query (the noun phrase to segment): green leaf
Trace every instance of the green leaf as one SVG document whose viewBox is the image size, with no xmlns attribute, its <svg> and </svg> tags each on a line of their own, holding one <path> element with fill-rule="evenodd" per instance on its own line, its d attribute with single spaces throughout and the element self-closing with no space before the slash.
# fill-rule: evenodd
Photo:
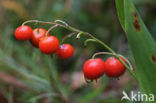
<svg viewBox="0 0 156 103">
<path fill-rule="evenodd" d="M 123 25 L 121 25 L 124 30 L 125 26 L 125 22 L 124 9 L 124 0 L 116 0 L 116 7 L 118 11 L 117 13 L 118 15 L 118 19 L 119 17 L 120 23 Z"/>
<path fill-rule="evenodd" d="M 143 93 L 151 94 L 151 93 L 155 95 L 156 97 L 156 79 L 155 81 L 156 75 L 156 44 L 151 35 L 144 24 L 141 18 L 132 1 L 133 0 L 116 0 L 116 5 L 119 18 L 121 24 L 125 32 L 134 57 L 136 64 L 136 72 L 139 85 Z"/>
</svg>

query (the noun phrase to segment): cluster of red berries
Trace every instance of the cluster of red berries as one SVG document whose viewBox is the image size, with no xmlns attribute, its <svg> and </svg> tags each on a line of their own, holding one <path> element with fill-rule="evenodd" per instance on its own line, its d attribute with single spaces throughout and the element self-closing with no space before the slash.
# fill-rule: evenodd
<svg viewBox="0 0 156 103">
<path fill-rule="evenodd" d="M 110 78 L 117 78 L 122 75 L 125 71 L 125 67 L 117 58 L 113 57 L 109 57 L 106 61 L 105 63 L 102 59 L 98 58 L 92 59 L 90 59 L 85 62 L 83 68 L 84 75 L 87 79 L 91 80 L 95 80 L 97 79 L 106 73 L 106 75 Z M 124 60 L 121 56 L 120 59 L 122 59 L 126 64 L 125 58 Z"/>
<path fill-rule="evenodd" d="M 45 29 L 41 28 L 37 28 L 33 30 L 32 29 L 30 26 L 25 25 L 18 27 L 15 31 L 15 36 L 17 40 L 24 41 L 29 40 L 34 47 L 39 48 L 40 48 L 40 51 L 45 54 L 51 54 L 56 53 L 58 57 L 63 58 L 68 58 L 72 56 L 74 52 L 74 51 L 73 47 L 69 44 L 66 44 L 60 45 L 59 40 L 54 36 L 49 35 Z M 125 71 L 125 67 L 118 59 L 114 57 L 111 57 L 107 59 L 105 63 L 101 58 L 90 59 L 85 62 L 83 68 L 84 75 L 87 79 L 91 80 L 95 80 L 97 79 L 106 73 L 107 76 L 111 78 L 117 78 L 122 75 Z M 122 59 L 126 64 L 125 58 L 124 60 L 121 56 L 120 59 Z"/>
<path fill-rule="evenodd" d="M 41 28 L 37 28 L 33 30 L 32 29 L 30 26 L 24 25 L 19 27 L 15 30 L 15 36 L 17 40 L 23 41 L 30 40 L 31 43 L 34 47 L 39 48 L 40 48 L 40 51 L 45 54 L 51 54 L 56 53 L 58 57 L 63 58 L 69 58 L 73 55 L 74 51 L 73 47 L 69 44 L 64 44 L 60 45 L 59 40 L 54 36 L 49 35 L 49 32 L 46 36 L 47 31 L 45 29 Z"/>
</svg>

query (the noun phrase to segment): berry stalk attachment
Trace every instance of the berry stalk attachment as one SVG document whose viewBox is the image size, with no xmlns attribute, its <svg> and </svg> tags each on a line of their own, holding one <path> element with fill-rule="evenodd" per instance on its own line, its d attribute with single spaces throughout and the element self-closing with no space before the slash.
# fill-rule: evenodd
<svg viewBox="0 0 156 103">
<path fill-rule="evenodd" d="M 68 35 L 64 37 L 62 41 L 63 41 L 68 38 L 69 38 L 74 35 L 77 34 L 76 38 L 79 39 L 81 36 L 82 35 L 86 36 L 88 38 L 84 43 L 84 45 L 87 45 L 88 42 L 95 42 L 100 44 L 108 50 L 110 52 L 103 52 L 97 53 L 94 55 L 93 56 L 94 59 L 96 55 L 103 54 L 111 55 L 113 56 L 124 65 L 135 78 L 137 81 L 137 77 L 135 73 L 132 69 L 132 67 L 129 61 L 123 56 L 119 54 L 118 54 L 112 49 L 102 41 L 98 39 L 91 34 L 87 32 L 85 32 L 76 28 L 73 27 L 69 25 L 65 22 L 61 20 L 56 20 L 53 22 L 47 22 L 36 20 L 30 20 L 25 22 L 21 25 L 23 26 L 28 23 L 35 22 L 33 23 L 38 23 L 47 24 L 54 25 L 51 28 L 50 27 L 46 33 L 46 37 L 47 37 L 48 33 L 52 30 L 57 27 L 61 27 L 65 29 L 69 30 L 74 33 Z M 39 43 L 40 47 L 42 47 L 44 50 L 44 44 L 43 46 L 41 45 L 47 42 L 41 42 L 43 43 Z M 53 50 L 49 51 L 51 52 L 45 50 L 44 52 L 46 52 L 48 54 L 52 52 L 57 51 L 55 50 L 51 51 Z M 50 46 L 51 45 L 47 44 L 48 48 L 50 48 Z M 47 41 L 46 39 L 44 40 Z"/>
</svg>

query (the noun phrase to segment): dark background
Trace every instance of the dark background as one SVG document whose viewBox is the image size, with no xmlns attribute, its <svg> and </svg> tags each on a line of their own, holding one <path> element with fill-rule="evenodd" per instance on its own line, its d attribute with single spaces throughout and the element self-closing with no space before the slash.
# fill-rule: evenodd
<svg viewBox="0 0 156 103">
<path fill-rule="evenodd" d="M 89 43 L 87 47 L 84 46 L 83 43 L 86 38 L 82 36 L 78 41 L 74 36 L 66 40 L 66 43 L 69 43 L 73 45 L 75 52 L 73 57 L 65 60 L 59 59 L 56 55 L 50 56 L 43 55 L 39 50 L 31 45 L 29 41 L 25 42 L 21 42 L 16 40 L 14 36 L 14 30 L 19 26 L 26 20 L 35 19 L 45 21 L 53 21 L 59 19 L 66 21 L 70 25 L 77 28 L 90 33 L 101 40 L 107 44 L 118 53 L 123 55 L 127 57 L 135 68 L 135 64 L 129 47 L 128 42 L 122 29 L 118 19 L 114 0 L 0 0 L 0 103 L 70 103 L 121 103 L 122 91 L 124 90 L 128 92 L 132 90 L 139 90 L 137 84 L 131 75 L 127 72 L 117 80 L 118 79 L 108 79 L 105 75 L 96 82 L 88 84 L 84 80 L 82 71 L 84 62 L 91 57 L 94 53 L 107 50 L 100 45 L 95 43 Z M 134 2 L 141 16 L 151 33 L 156 41 L 156 28 L 156 0 L 135 0 Z M 50 32 L 51 35 L 55 35 L 61 41 L 64 36 L 69 34 L 71 32 L 62 28 L 57 28 Z M 32 23 L 27 24 L 34 28 L 40 27 L 47 29 L 52 25 L 41 25 Z M 107 56 L 98 56 L 104 60 L 106 60 Z"/>
</svg>

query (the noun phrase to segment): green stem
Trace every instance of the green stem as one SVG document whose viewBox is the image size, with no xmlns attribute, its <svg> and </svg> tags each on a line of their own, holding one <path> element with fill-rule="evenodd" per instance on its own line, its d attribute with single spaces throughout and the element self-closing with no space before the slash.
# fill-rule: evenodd
<svg viewBox="0 0 156 103">
<path fill-rule="evenodd" d="M 97 42 L 102 45 L 109 51 L 119 60 L 121 61 L 119 62 L 123 62 L 122 63 L 129 71 L 135 78 L 137 81 L 137 77 L 134 71 L 132 70 L 131 69 L 121 58 L 120 60 L 120 55 L 116 54 L 116 52 L 103 42 L 95 37 L 89 33 L 88 32 L 84 32 L 80 30 L 68 25 L 68 24 L 61 20 L 57 20 L 54 22 L 47 22 L 35 20 L 31 20 L 24 22 L 22 25 L 22 26 L 26 24 L 27 23 L 33 22 L 38 23 L 52 24 L 55 26 L 53 26 L 47 31 L 46 35 L 54 28 L 59 26 L 63 28 L 67 29 L 74 32 L 78 32 L 78 33 L 77 37 L 80 38 L 80 35 L 83 35 L 95 40 Z M 56 23 L 58 22 L 63 23 L 61 24 L 60 24 Z M 64 24 L 65 25 L 61 25 L 63 24 Z"/>
<path fill-rule="evenodd" d="M 95 53 L 92 57 L 93 60 L 97 55 L 112 55 L 116 57 L 128 70 L 134 77 L 137 81 L 137 77 L 135 73 L 132 68 L 131 64 L 130 63 L 127 59 L 127 58 L 124 57 L 124 56 L 117 54 L 106 52 L 97 52 L 99 53 Z M 126 61 L 128 64 L 128 66 L 123 60 L 119 57 L 123 57 Z"/>
<path fill-rule="evenodd" d="M 102 45 L 109 51 L 113 53 L 115 53 L 115 51 L 114 51 L 108 46 L 103 42 L 92 35 L 86 32 L 84 32 L 80 30 L 75 28 L 68 25 L 64 22 L 60 20 L 58 20 L 55 22 L 47 22 L 36 20 L 29 20 L 25 22 L 22 24 L 22 26 L 26 24 L 27 23 L 35 22 L 36 23 L 52 24 L 54 25 L 54 27 L 52 27 L 50 28 L 46 34 L 47 35 L 49 31 L 50 31 L 54 28 L 56 27 L 55 26 L 58 26 L 59 26 L 69 30 L 72 31 L 76 32 L 81 33 L 81 34 L 91 38 L 95 40 Z M 62 23 L 67 25 L 57 24 L 57 22 L 61 22 Z"/>
<path fill-rule="evenodd" d="M 49 32 L 58 26 L 60 25 L 58 24 L 53 25 L 55 26 L 50 27 L 47 31 L 45 35 L 47 37 Z"/>
<path fill-rule="evenodd" d="M 137 77 L 134 71 L 132 70 L 131 69 L 120 57 L 119 55 L 116 55 L 116 57 L 128 70 L 134 77 L 137 81 Z"/>
<path fill-rule="evenodd" d="M 95 40 L 102 45 L 109 51 L 113 53 L 115 53 L 115 51 L 113 50 L 103 42 L 92 35 L 90 33 L 84 32 L 80 30 L 70 26 L 58 25 L 71 31 L 82 33 L 80 34 L 83 35 L 84 35 L 91 38 Z"/>
<path fill-rule="evenodd" d="M 87 46 L 87 43 L 90 42 L 98 42 L 96 40 L 92 39 L 87 39 L 86 41 L 85 39 L 84 45 Z"/>
<path fill-rule="evenodd" d="M 73 37 L 71 36 L 76 35 L 76 32 L 72 32 L 74 33 L 71 33 L 63 37 L 65 38 L 62 39 L 62 43 L 68 38 Z"/>
<path fill-rule="evenodd" d="M 109 52 L 99 52 L 95 53 L 92 57 L 92 59 L 96 59 L 94 58 L 98 55 L 113 55 L 113 56 L 117 55 Z"/>
<path fill-rule="evenodd" d="M 23 22 L 22 25 L 23 26 L 28 23 L 33 23 L 31 22 L 37 23 L 50 24 L 55 24 L 57 23 L 49 22 L 42 21 L 36 20 L 30 20 Z"/>
<path fill-rule="evenodd" d="M 137 81 L 137 77 L 134 71 L 130 69 L 130 68 L 123 60 L 118 57 L 121 57 L 117 54 L 115 54 L 117 53 L 113 50 L 103 42 L 92 35 L 90 33 L 84 32 L 80 30 L 70 26 L 59 25 L 59 26 L 74 32 L 76 32 L 80 33 L 79 36 L 80 38 L 80 35 L 84 35 L 91 38 L 95 40 L 102 45 L 116 57 L 128 70 L 134 77 Z"/>
<path fill-rule="evenodd" d="M 114 50 L 113 50 L 103 42 L 95 37 L 91 35 L 91 38 L 95 39 L 95 40 L 105 47 L 106 49 L 112 53 L 116 54 Z"/>
</svg>

